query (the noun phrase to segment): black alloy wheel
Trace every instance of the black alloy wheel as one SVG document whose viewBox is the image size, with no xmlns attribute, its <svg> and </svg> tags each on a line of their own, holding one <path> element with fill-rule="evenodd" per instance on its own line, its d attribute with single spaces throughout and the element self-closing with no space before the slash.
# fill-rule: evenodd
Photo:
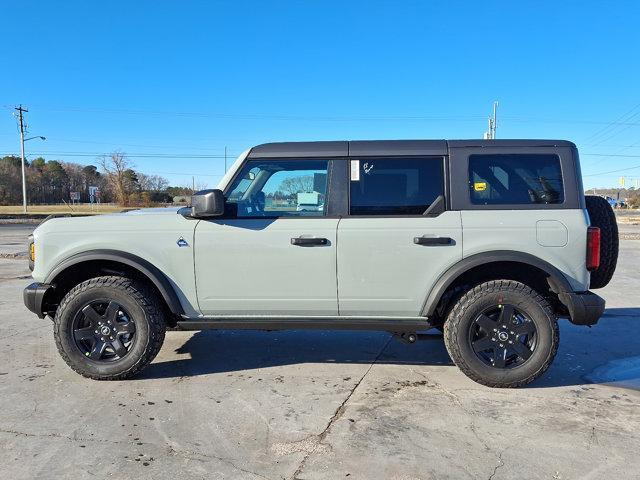
<svg viewBox="0 0 640 480">
<path fill-rule="evenodd" d="M 476 355 L 484 364 L 495 368 L 508 369 L 522 365 L 531 357 L 536 348 L 537 332 L 535 323 L 522 312 L 513 305 L 505 304 L 488 308 L 478 315 L 473 326 L 469 331 L 469 339 L 473 350 Z"/>
<path fill-rule="evenodd" d="M 72 323 L 74 344 L 82 354 L 92 361 L 101 362 L 110 362 L 124 358 L 128 353 L 134 340 L 136 330 L 135 322 L 126 310 L 116 301 L 98 300 L 91 302 L 82 308 L 76 315 Z"/>
</svg>

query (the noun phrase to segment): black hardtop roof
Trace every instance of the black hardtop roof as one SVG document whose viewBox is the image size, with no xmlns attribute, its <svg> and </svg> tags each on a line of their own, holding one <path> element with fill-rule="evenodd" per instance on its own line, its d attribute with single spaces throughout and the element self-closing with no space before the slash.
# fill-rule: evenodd
<svg viewBox="0 0 640 480">
<path fill-rule="evenodd" d="M 323 157 L 406 155 L 447 155 L 449 147 L 575 147 L 574 143 L 564 140 L 520 139 L 507 139 L 487 140 L 471 139 L 469 140 L 382 140 L 348 141 L 287 142 L 267 143 L 256 146 L 251 149 L 248 158 Z"/>
</svg>

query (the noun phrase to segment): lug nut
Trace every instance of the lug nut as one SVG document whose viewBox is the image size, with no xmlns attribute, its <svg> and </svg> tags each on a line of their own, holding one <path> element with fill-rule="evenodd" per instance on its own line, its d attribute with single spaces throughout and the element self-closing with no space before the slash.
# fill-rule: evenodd
<svg viewBox="0 0 640 480">
<path fill-rule="evenodd" d="M 492 330 L 495 332 L 497 332 L 497 329 L 495 328 Z"/>
<path fill-rule="evenodd" d="M 500 347 L 504 347 L 504 346 L 501 342 L 499 345 Z"/>
</svg>

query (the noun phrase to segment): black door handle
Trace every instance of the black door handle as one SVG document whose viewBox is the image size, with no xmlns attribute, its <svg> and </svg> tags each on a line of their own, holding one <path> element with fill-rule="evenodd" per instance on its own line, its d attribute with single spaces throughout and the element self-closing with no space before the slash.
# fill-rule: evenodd
<svg viewBox="0 0 640 480">
<path fill-rule="evenodd" d="M 436 246 L 441 245 L 439 246 L 448 245 L 453 245 L 454 243 L 453 239 L 449 237 L 428 237 L 422 236 L 420 237 L 414 237 L 413 242 L 418 245 Z"/>
<path fill-rule="evenodd" d="M 325 238 L 309 237 L 296 237 L 291 239 L 291 245 L 304 246 L 327 245 L 329 244 L 329 240 Z"/>
</svg>

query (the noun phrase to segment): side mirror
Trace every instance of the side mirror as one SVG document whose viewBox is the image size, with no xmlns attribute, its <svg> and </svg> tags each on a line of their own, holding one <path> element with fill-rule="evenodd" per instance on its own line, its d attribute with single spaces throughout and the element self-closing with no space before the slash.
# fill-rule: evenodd
<svg viewBox="0 0 640 480">
<path fill-rule="evenodd" d="M 209 189 L 200 191 L 191 196 L 191 216 L 197 218 L 202 218 L 220 216 L 224 214 L 225 208 L 225 199 L 222 191 L 218 189 Z"/>
</svg>

